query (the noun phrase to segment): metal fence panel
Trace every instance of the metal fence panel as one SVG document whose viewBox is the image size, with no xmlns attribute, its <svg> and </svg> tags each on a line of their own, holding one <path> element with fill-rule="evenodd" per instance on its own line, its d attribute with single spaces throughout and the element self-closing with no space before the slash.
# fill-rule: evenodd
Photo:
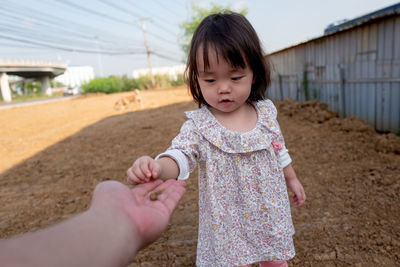
<svg viewBox="0 0 400 267">
<path fill-rule="evenodd" d="M 400 16 L 386 18 L 380 21 L 370 24 L 362 25 L 346 31 L 315 39 L 287 49 L 273 53 L 269 57 L 273 67 L 271 86 L 268 90 L 267 95 L 271 100 L 282 100 L 286 98 L 290 98 L 301 102 L 306 100 L 307 94 L 310 99 L 317 99 L 328 104 L 330 109 L 344 116 L 350 116 L 354 115 L 364 119 L 378 130 L 397 132 L 400 128 Z"/>
</svg>

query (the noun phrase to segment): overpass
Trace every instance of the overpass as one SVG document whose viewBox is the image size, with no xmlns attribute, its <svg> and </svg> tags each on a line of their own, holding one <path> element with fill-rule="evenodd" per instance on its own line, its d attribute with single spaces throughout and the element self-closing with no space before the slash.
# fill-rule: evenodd
<svg viewBox="0 0 400 267">
<path fill-rule="evenodd" d="M 50 84 L 50 79 L 55 77 L 64 73 L 67 67 L 67 66 L 63 64 L 45 61 L 33 60 L 5 60 L 0 58 L 0 81 L 1 93 L 2 97 L 5 102 L 11 102 L 11 92 L 8 79 L 8 75 L 13 75 L 22 77 L 25 79 L 32 79 L 39 80 L 41 83 L 43 93 L 46 93 L 47 95 L 51 95 Z"/>
</svg>

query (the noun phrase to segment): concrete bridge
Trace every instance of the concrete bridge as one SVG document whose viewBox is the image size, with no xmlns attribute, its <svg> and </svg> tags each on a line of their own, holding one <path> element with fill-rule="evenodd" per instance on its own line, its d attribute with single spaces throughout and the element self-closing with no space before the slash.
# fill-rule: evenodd
<svg viewBox="0 0 400 267">
<path fill-rule="evenodd" d="M 64 73 L 67 67 L 67 66 L 63 64 L 45 61 L 31 60 L 14 60 L 0 59 L 0 81 L 1 93 L 2 97 L 5 102 L 11 102 L 12 99 L 8 75 L 12 75 L 19 76 L 25 79 L 32 79 L 39 80 L 41 83 L 43 93 L 46 93 L 47 95 L 51 95 L 50 84 L 50 79 L 55 77 Z"/>
</svg>

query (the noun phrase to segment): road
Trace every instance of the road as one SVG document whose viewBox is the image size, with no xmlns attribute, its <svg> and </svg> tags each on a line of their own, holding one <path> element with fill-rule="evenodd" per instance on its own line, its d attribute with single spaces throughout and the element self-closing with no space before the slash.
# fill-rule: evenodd
<svg viewBox="0 0 400 267">
<path fill-rule="evenodd" d="M 15 107 L 26 106 L 41 104 L 53 102 L 58 101 L 62 101 L 77 97 L 78 96 L 61 96 L 57 97 L 47 98 L 42 99 L 30 100 L 18 102 L 4 103 L 0 103 L 0 110 L 2 109 L 6 109 Z"/>
</svg>

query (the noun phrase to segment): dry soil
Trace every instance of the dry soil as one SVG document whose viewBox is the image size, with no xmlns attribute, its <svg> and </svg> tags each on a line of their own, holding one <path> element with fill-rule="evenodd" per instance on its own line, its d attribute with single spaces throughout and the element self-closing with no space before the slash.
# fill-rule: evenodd
<svg viewBox="0 0 400 267">
<path fill-rule="evenodd" d="M 141 91 L 141 103 L 120 100 L 132 94 L 96 95 L 85 96 L 66 101 L 0 110 L 0 202 L 0 237 L 6 237 L 39 229 L 64 220 L 86 209 L 89 205 L 92 191 L 97 183 L 111 179 L 125 182 L 125 171 L 137 157 L 146 154 L 154 156 L 166 149 L 185 119 L 183 111 L 197 108 L 190 100 L 185 87 L 172 89 Z M 355 118 L 339 119 L 334 113 L 327 111 L 326 105 L 318 102 L 309 102 L 301 104 L 287 100 L 277 104 L 280 124 L 298 176 L 305 188 L 308 201 L 301 207 L 291 207 L 296 231 L 294 238 L 297 256 L 289 262 L 289 266 L 400 266 L 400 138 L 392 134 L 378 134 L 362 120 Z M 197 173 L 193 173 L 187 183 L 187 191 L 174 214 L 168 229 L 159 240 L 140 252 L 130 266 L 194 266 L 196 255 L 197 231 Z M 114 108 L 117 102 L 126 104 Z"/>
</svg>

